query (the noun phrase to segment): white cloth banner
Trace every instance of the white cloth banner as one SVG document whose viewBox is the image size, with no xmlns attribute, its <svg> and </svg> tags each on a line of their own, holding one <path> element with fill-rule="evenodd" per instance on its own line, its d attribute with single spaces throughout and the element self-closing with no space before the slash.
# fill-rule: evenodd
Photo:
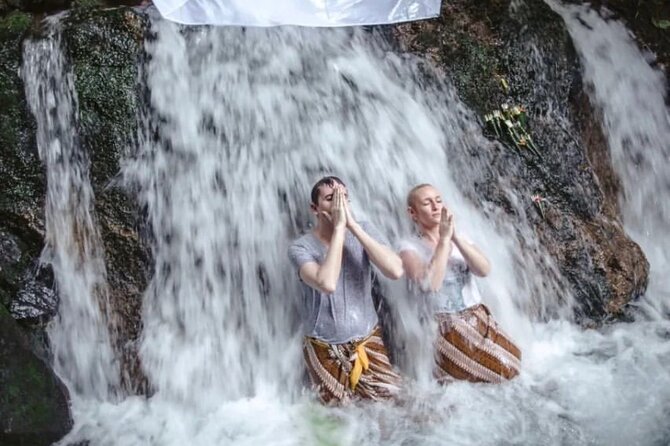
<svg viewBox="0 0 670 446">
<path fill-rule="evenodd" d="M 435 17 L 439 16 L 441 0 L 153 0 L 154 4 L 164 18 L 179 23 L 193 25 L 209 24 L 214 25 L 262 26 L 292 25 L 320 27 L 346 26 L 397 23 Z"/>
</svg>

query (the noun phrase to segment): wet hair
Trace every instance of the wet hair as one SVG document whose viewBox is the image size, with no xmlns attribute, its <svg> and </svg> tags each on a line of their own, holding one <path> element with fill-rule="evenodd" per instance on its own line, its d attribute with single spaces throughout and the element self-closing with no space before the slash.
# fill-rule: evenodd
<svg viewBox="0 0 670 446">
<path fill-rule="evenodd" d="M 412 207 L 413 203 L 414 194 L 419 190 L 425 187 L 431 186 L 432 188 L 432 185 L 428 183 L 423 183 L 418 185 L 417 185 L 412 188 L 407 195 L 406 201 L 408 207 Z"/>
<path fill-rule="evenodd" d="M 339 177 L 333 176 L 327 176 L 322 178 L 318 181 L 314 185 L 311 191 L 311 200 L 312 204 L 317 205 L 319 196 L 319 189 L 325 185 L 333 187 L 336 183 L 346 187 L 344 183 Z"/>
</svg>

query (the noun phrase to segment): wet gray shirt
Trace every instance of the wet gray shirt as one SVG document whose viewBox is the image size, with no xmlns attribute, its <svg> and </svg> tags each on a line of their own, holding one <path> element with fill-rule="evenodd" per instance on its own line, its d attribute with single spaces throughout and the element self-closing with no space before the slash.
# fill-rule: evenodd
<svg viewBox="0 0 670 446">
<path fill-rule="evenodd" d="M 458 312 L 481 302 L 481 298 L 476 283 L 468 266 L 458 247 L 454 244 L 447 263 L 447 267 L 441 288 L 435 292 L 422 291 L 417 287 L 412 290 L 421 297 L 426 309 L 433 314 L 442 312 L 451 313 Z M 398 251 L 411 250 L 418 254 L 424 263 L 428 264 L 434 253 L 434 249 L 422 239 L 417 236 L 399 241 Z M 466 241 L 470 242 L 469 238 L 463 237 Z"/>
<path fill-rule="evenodd" d="M 368 256 L 360 242 L 347 230 L 344 243 L 342 267 L 335 292 L 331 294 L 325 294 L 301 281 L 302 291 L 302 317 L 304 334 L 331 344 L 339 344 L 367 336 L 379 322 L 371 296 L 371 280 L 372 268 Z M 288 251 L 289 257 L 297 272 L 307 262 L 323 263 L 327 252 L 327 247 L 310 231 L 292 243 Z M 388 245 L 383 236 L 369 223 L 360 222 L 362 229 L 378 242 Z"/>
</svg>

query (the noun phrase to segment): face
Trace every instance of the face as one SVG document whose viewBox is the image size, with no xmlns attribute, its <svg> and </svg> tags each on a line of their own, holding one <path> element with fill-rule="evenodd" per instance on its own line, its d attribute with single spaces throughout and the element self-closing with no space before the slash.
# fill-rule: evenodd
<svg viewBox="0 0 670 446">
<path fill-rule="evenodd" d="M 438 190 L 431 186 L 425 186 L 415 191 L 412 196 L 411 205 L 408 209 L 409 214 L 413 221 L 423 227 L 432 227 L 440 224 L 442 208 L 445 207 L 442 201 L 442 198 Z"/>
<path fill-rule="evenodd" d="M 311 204 L 312 210 L 319 216 L 321 212 L 325 212 L 329 214 L 333 204 L 334 193 L 337 187 L 341 187 L 344 191 L 345 199 L 349 198 L 348 197 L 348 193 L 346 187 L 334 181 L 332 185 L 325 184 L 319 187 L 319 195 L 316 206 L 315 204 Z"/>
</svg>

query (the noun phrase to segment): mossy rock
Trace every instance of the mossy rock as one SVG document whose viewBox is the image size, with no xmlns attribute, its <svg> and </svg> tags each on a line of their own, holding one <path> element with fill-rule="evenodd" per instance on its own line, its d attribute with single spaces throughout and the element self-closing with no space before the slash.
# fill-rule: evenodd
<svg viewBox="0 0 670 446">
<path fill-rule="evenodd" d="M 110 299 L 112 309 L 120 326 L 113 328 L 118 354 L 123 357 L 124 378 L 129 377 L 131 382 L 123 384 L 130 391 L 137 391 L 144 386 L 144 379 L 140 375 L 135 352 L 128 351 L 129 346 L 135 346 L 141 331 L 141 296 L 147 285 L 151 264 L 149 247 L 139 235 L 140 219 L 136 201 L 116 181 L 121 168 L 120 161 L 135 151 L 142 91 L 138 79 L 148 22 L 146 16 L 126 7 L 105 10 L 87 7 L 73 10 L 64 24 L 63 39 L 65 53 L 73 69 L 79 108 L 79 135 L 83 149 L 90 159 L 90 177 L 95 196 L 95 210 L 105 250 L 107 276 L 111 292 Z"/>
<path fill-rule="evenodd" d="M 4 17 L 0 17 L 0 234 L 4 246 L 0 250 L 0 303 L 8 307 L 24 285 L 30 274 L 36 267 L 43 244 L 44 217 L 43 212 L 46 189 L 44 169 L 38 155 L 35 137 L 35 123 L 30 113 L 25 99 L 23 83 L 19 75 L 22 52 L 22 40 L 29 34 L 34 18 L 29 14 L 16 11 Z"/>
<path fill-rule="evenodd" d="M 0 305 L 0 390 L 0 442 L 3 446 L 26 445 L 34 446 L 49 445 L 63 437 L 73 427 L 69 407 L 69 397 L 66 389 L 47 365 L 37 358 L 30 350 L 29 344 L 16 323 L 4 307 Z"/>
</svg>

